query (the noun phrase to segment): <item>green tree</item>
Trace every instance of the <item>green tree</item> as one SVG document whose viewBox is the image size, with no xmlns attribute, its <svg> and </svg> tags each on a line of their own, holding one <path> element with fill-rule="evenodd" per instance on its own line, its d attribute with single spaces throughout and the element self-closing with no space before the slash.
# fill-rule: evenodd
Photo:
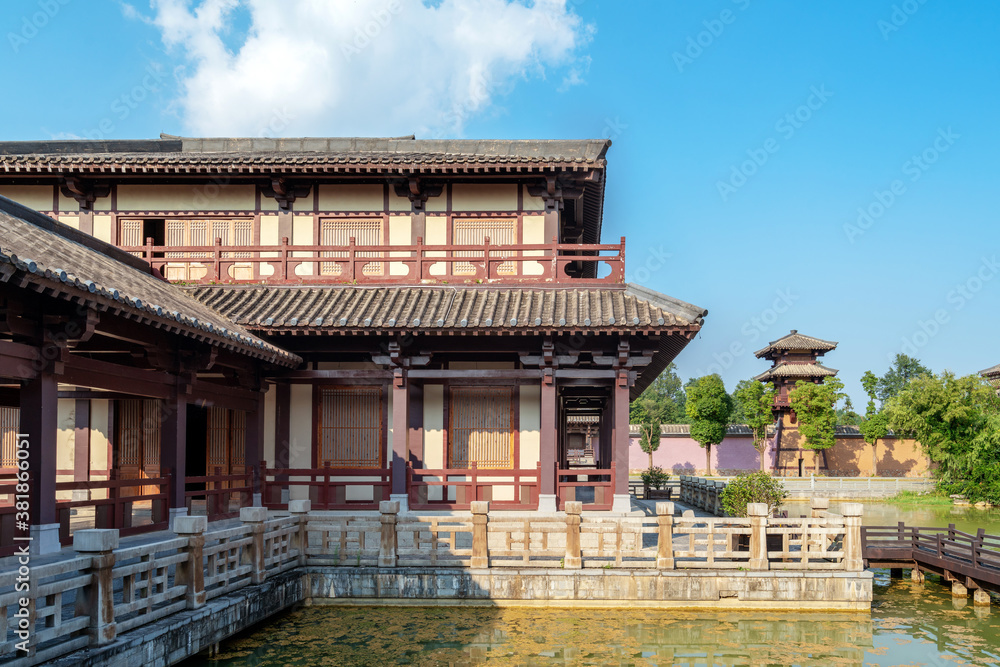
<svg viewBox="0 0 1000 667">
<path fill-rule="evenodd" d="M 734 403 L 734 421 L 747 424 L 752 431 L 754 448 L 758 451 L 761 472 L 765 472 L 765 453 L 767 446 L 767 428 L 774 424 L 773 403 L 776 392 L 772 382 L 762 383 L 753 379 L 739 381 L 733 393 Z"/>
<path fill-rule="evenodd" d="M 822 383 L 817 383 L 801 380 L 796 383 L 796 387 L 789 392 L 790 406 L 795 411 L 798 421 L 798 431 L 804 437 L 803 448 L 814 450 L 827 450 L 835 444 L 836 411 L 835 406 L 843 397 L 843 383 L 835 377 L 826 377 Z"/>
<path fill-rule="evenodd" d="M 908 386 L 888 402 L 885 408 L 889 427 L 898 434 L 910 434 L 917 439 L 932 461 L 938 464 L 935 471 L 940 489 L 950 493 L 962 493 L 972 500 L 1000 503 L 1000 401 L 994 389 L 983 378 L 974 375 L 959 377 L 946 371 L 938 375 L 924 375 L 911 380 Z"/>
<path fill-rule="evenodd" d="M 685 397 L 680 378 L 676 373 L 674 364 L 670 364 L 630 406 L 630 423 L 638 426 L 640 431 L 640 447 L 649 457 L 649 467 L 653 468 L 653 454 L 660 446 L 661 425 L 665 423 L 684 423 L 684 405 Z"/>
<path fill-rule="evenodd" d="M 861 422 L 862 418 L 854 409 L 850 397 L 845 397 L 843 406 L 836 409 L 836 421 L 838 425 L 847 425 L 858 426 Z"/>
<path fill-rule="evenodd" d="M 706 450 L 706 474 L 711 475 L 711 446 L 720 444 L 725 437 L 733 409 L 733 400 L 727 392 L 720 375 L 714 374 L 693 380 L 687 387 L 686 412 L 691 421 L 691 437 Z"/>
<path fill-rule="evenodd" d="M 872 447 L 872 476 L 878 476 L 877 460 L 877 449 L 878 441 L 886 436 L 888 432 L 888 418 L 884 410 L 876 408 L 876 403 L 879 380 L 869 369 L 862 378 L 862 385 L 869 399 L 867 405 L 865 415 L 858 425 L 864 440 Z"/>
<path fill-rule="evenodd" d="M 893 362 L 886 374 L 877 380 L 876 394 L 883 407 L 892 398 L 905 389 L 911 380 L 918 377 L 932 375 L 932 371 L 916 359 L 904 354 L 896 354 Z"/>
</svg>

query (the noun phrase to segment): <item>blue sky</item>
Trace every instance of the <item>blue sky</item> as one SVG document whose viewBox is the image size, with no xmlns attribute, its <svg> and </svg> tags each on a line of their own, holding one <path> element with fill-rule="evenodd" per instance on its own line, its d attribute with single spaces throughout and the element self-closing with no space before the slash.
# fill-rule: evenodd
<svg viewBox="0 0 1000 667">
<path fill-rule="evenodd" d="M 604 239 L 626 235 L 631 280 L 710 309 L 703 332 L 677 360 L 681 377 L 720 371 L 729 388 L 766 368 L 751 352 L 792 329 L 841 343 L 827 358 L 861 408 L 860 376 L 867 368 L 882 375 L 895 352 L 908 352 L 936 370 L 971 373 L 999 362 L 1000 242 L 997 206 L 1000 145 L 1000 3 L 893 0 L 841 3 L 741 0 L 630 2 L 591 0 L 508 5 L 502 0 L 342 0 L 319 9 L 296 3 L 161 0 L 155 3 L 20 0 L 4 3 L 3 59 L 8 89 L 20 93 L 0 109 L 4 139 L 77 137 L 144 138 L 170 134 L 377 135 L 459 136 L 481 138 L 611 138 Z"/>
</svg>

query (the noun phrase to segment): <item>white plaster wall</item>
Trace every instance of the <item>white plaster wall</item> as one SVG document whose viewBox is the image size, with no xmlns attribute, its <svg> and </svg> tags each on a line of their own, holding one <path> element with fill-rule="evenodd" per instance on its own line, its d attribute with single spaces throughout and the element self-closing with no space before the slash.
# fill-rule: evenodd
<svg viewBox="0 0 1000 667">
<path fill-rule="evenodd" d="M 551 239 L 544 239 L 544 215 L 527 215 L 522 217 L 523 223 L 522 237 L 525 244 L 541 244 L 551 242 Z M 542 264 L 538 262 L 525 262 L 523 266 L 523 270 L 526 275 L 541 275 L 545 272 Z M 543 255 L 545 251 L 525 251 L 524 254 L 528 256 L 537 255 Z"/>
<path fill-rule="evenodd" d="M 389 245 L 410 245 L 416 241 L 412 237 L 412 230 L 411 217 L 408 215 L 391 215 L 389 218 Z M 407 265 L 400 262 L 392 262 L 389 267 L 390 275 L 400 276 L 404 276 L 408 274 L 408 269 Z M 394 253 L 390 252 L 389 257 L 408 257 L 410 253 L 406 252 Z"/>
<path fill-rule="evenodd" d="M 60 222 L 75 229 L 79 229 L 79 215 L 59 215 L 58 218 Z"/>
<path fill-rule="evenodd" d="M 275 246 L 280 245 L 278 215 L 260 215 L 260 244 L 264 246 Z M 275 267 L 269 264 L 260 264 L 260 272 L 262 276 L 269 276 L 275 274 Z M 276 257 L 280 255 L 275 252 L 269 252 L 267 253 L 262 253 L 262 257 L 272 256 Z"/>
<path fill-rule="evenodd" d="M 540 386 L 527 386 L 523 385 L 520 387 L 519 408 L 520 468 L 533 468 L 538 465 L 540 454 Z"/>
<path fill-rule="evenodd" d="M 383 191 L 383 186 L 379 184 L 361 184 L 359 185 L 319 185 L 319 204 L 320 210 L 329 211 L 363 211 L 368 212 L 384 210 Z"/>
<path fill-rule="evenodd" d="M 119 210 L 162 211 L 220 211 L 235 210 L 246 211 L 255 209 L 255 187 L 251 185 L 221 185 L 209 183 L 193 185 L 117 185 L 117 201 Z"/>
<path fill-rule="evenodd" d="M 112 240 L 112 216 L 96 214 L 93 217 L 93 236 L 98 239 L 110 243 Z"/>
<path fill-rule="evenodd" d="M 452 186 L 452 206 L 454 211 L 512 211 L 517 209 L 517 184 L 473 184 L 457 183 Z"/>
<path fill-rule="evenodd" d="M 60 192 L 59 195 L 59 211 L 80 211 L 79 203 L 71 197 L 67 197 Z"/>
<path fill-rule="evenodd" d="M 290 389 L 290 440 L 289 447 L 290 461 L 289 468 L 310 468 L 312 464 L 312 443 L 313 425 L 312 386 L 307 384 L 291 384 Z M 298 486 L 292 486 L 290 493 L 290 499 L 308 499 L 308 491 L 306 487 Z"/>
<path fill-rule="evenodd" d="M 53 190 L 52 186 L 35 186 L 13 185 L 0 186 L 0 195 L 1 195 L 30 208 L 38 210 L 49 211 L 52 209 L 53 201 Z"/>
<path fill-rule="evenodd" d="M 290 240 L 293 245 L 313 245 L 315 241 L 313 236 L 314 228 L 313 216 L 303 215 L 297 215 L 292 217 L 292 239 Z M 296 275 L 313 275 L 315 271 L 315 265 L 311 263 L 305 263 L 296 267 L 295 271 Z M 309 252 L 293 252 L 292 256 L 303 257 L 311 255 Z"/>
<path fill-rule="evenodd" d="M 524 211 L 539 211 L 544 210 L 545 206 L 544 200 L 540 197 L 534 197 L 529 194 L 527 185 L 523 186 L 522 206 Z"/>
<path fill-rule="evenodd" d="M 95 399 L 90 401 L 91 448 L 91 470 L 108 470 L 110 467 L 108 459 L 109 433 L 109 412 L 110 400 Z"/>
<path fill-rule="evenodd" d="M 423 460 L 425 468 L 436 469 L 443 468 L 445 463 L 444 422 L 444 385 L 432 384 L 425 384 L 424 389 L 423 416 Z M 429 500 L 441 500 L 441 487 L 431 487 L 429 491 Z"/>
</svg>

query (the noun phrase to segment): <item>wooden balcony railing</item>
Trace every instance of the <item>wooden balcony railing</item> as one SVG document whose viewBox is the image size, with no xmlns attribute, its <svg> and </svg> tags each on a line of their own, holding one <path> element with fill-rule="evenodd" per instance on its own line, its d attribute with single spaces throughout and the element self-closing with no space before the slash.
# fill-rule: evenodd
<svg viewBox="0 0 1000 667">
<path fill-rule="evenodd" d="M 615 284 L 624 283 L 625 240 L 623 236 L 619 244 L 534 244 L 494 245 L 488 239 L 481 245 L 426 245 L 419 237 L 415 245 L 356 246 L 354 237 L 348 246 L 308 245 L 291 245 L 285 237 L 279 246 L 224 246 L 217 237 L 213 246 L 156 246 L 150 238 L 145 246 L 121 246 L 127 251 L 145 260 L 165 279 L 176 282 L 201 283 L 240 283 L 263 282 L 275 284 L 327 283 L 334 284 L 465 284 L 542 283 Z"/>
<path fill-rule="evenodd" d="M 537 510 L 541 470 L 540 464 L 535 468 L 478 468 L 474 462 L 467 468 L 429 469 L 417 469 L 407 465 L 407 487 L 410 507 L 414 509 L 447 509 L 452 510 L 469 509 L 474 501 L 489 501 L 495 509 L 516 510 Z"/>
<path fill-rule="evenodd" d="M 304 487 L 314 509 L 321 510 L 376 510 L 382 500 L 388 500 L 391 488 L 391 469 L 359 468 L 334 468 L 330 467 L 303 469 L 281 468 L 268 468 L 266 462 L 261 461 L 261 490 L 263 506 L 270 509 L 286 509 L 293 487 Z"/>
<path fill-rule="evenodd" d="M 557 467 L 556 472 L 556 492 L 559 511 L 565 510 L 565 502 L 582 501 L 584 510 L 611 510 L 613 505 L 614 483 L 616 471 L 616 463 L 612 462 L 609 469 L 589 469 L 585 468 L 561 469 Z"/>
</svg>

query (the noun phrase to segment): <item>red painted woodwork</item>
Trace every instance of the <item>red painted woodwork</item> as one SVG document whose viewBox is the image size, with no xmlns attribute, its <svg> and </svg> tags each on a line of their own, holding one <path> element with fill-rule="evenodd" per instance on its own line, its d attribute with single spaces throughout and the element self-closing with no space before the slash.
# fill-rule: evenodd
<svg viewBox="0 0 1000 667">
<path fill-rule="evenodd" d="M 575 490 L 582 487 L 594 488 L 594 498 L 592 502 L 588 502 L 583 505 L 584 510 L 612 510 L 617 470 L 617 464 L 613 461 L 608 469 L 589 469 L 585 468 L 569 469 L 556 469 L 556 492 L 559 511 L 565 510 L 565 502 L 579 500 Z M 584 481 L 579 481 L 577 477 L 586 477 Z"/>
<path fill-rule="evenodd" d="M 332 283 L 377 284 L 473 283 L 478 284 L 530 283 L 624 284 L 625 237 L 617 244 L 494 244 L 487 238 L 483 244 L 425 245 L 420 238 L 416 245 L 357 245 L 352 236 L 347 246 L 315 245 L 290 245 L 284 237 L 282 245 L 246 247 L 222 244 L 222 238 L 215 238 L 215 245 L 153 245 L 148 238 L 146 245 L 122 245 L 122 249 L 142 258 L 164 277 L 199 283 L 232 283 L 265 281 L 270 284 Z M 573 265 L 595 265 L 595 275 L 608 274 L 602 277 L 574 278 L 566 271 Z M 377 262 L 372 258 L 385 258 Z"/>
<path fill-rule="evenodd" d="M 308 487 L 312 510 L 377 510 L 380 501 L 389 499 L 391 483 L 391 470 L 386 468 L 380 469 L 311 468 L 305 469 L 279 468 L 269 468 L 263 460 L 260 465 L 261 473 L 260 481 L 263 506 L 272 509 L 287 509 L 287 502 L 282 502 L 282 491 L 297 486 Z M 351 487 L 371 487 L 373 497 L 369 500 L 348 500 L 347 489 Z"/>
<path fill-rule="evenodd" d="M 213 521 L 238 516 L 240 507 L 252 506 L 253 474 L 251 470 L 239 473 L 225 473 L 222 467 L 217 466 L 211 469 L 211 475 L 186 477 L 186 486 L 190 488 L 184 493 L 189 515 L 201 514 L 199 505 L 204 504 L 204 509 L 209 521 Z M 192 486 L 201 488 L 190 490 Z"/>
<path fill-rule="evenodd" d="M 418 469 L 408 466 L 406 478 L 410 509 L 423 510 L 442 509 L 457 510 L 470 509 L 472 501 L 490 501 L 490 509 L 525 510 L 538 510 L 539 481 L 541 477 L 541 466 L 531 469 L 507 468 L 478 468 L 474 463 L 468 468 Z M 493 487 L 512 487 L 514 500 L 494 500 Z M 429 490 L 433 487 L 442 488 L 442 500 L 429 499 Z"/>
</svg>

